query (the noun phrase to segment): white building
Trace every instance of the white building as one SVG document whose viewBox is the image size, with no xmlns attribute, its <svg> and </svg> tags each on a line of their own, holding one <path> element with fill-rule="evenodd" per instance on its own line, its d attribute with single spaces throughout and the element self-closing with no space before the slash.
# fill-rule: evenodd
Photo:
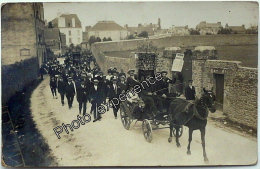
<svg viewBox="0 0 260 169">
<path fill-rule="evenodd" d="M 82 40 L 82 28 L 81 23 L 79 19 L 76 14 L 58 14 L 57 18 L 51 21 L 53 25 L 53 27 L 58 27 L 60 30 L 60 32 L 65 34 L 66 36 L 66 45 L 68 46 L 72 43 L 75 45 L 81 44 Z"/>
<path fill-rule="evenodd" d="M 128 31 L 123 27 L 119 25 L 113 21 L 100 21 L 88 30 L 88 37 L 94 36 L 97 37 L 101 38 L 101 41 L 104 37 L 108 38 L 110 37 L 113 41 L 116 40 L 121 40 L 126 39 L 126 38 L 128 35 Z"/>
</svg>

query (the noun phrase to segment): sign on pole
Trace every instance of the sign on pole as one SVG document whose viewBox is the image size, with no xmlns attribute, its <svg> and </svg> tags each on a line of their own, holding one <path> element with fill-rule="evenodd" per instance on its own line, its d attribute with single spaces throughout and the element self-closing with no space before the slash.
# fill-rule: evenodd
<svg viewBox="0 0 260 169">
<path fill-rule="evenodd" d="M 172 67 L 171 71 L 174 71 L 181 72 L 183 67 L 184 62 L 183 57 L 184 59 L 184 54 L 177 53 L 175 59 L 173 61 Z"/>
</svg>

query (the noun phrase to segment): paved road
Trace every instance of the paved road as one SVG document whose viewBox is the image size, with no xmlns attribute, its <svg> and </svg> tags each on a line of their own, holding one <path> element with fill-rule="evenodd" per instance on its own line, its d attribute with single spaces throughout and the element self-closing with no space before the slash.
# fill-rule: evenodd
<svg viewBox="0 0 260 169">
<path fill-rule="evenodd" d="M 186 155 L 186 149 L 188 142 L 188 129 L 184 127 L 184 133 L 180 140 L 181 148 L 177 148 L 175 142 L 168 143 L 169 129 L 157 130 L 153 132 L 153 139 L 152 143 L 147 143 L 143 136 L 141 126 L 141 122 L 131 126 L 130 130 L 124 130 L 120 119 L 114 119 L 113 114 L 111 110 L 104 114 L 102 120 L 95 123 L 90 122 L 67 134 L 63 131 L 60 135 L 62 138 L 58 139 L 53 130 L 54 127 L 63 125 L 61 123 L 69 124 L 78 117 L 78 103 L 74 100 L 73 108 L 69 110 L 67 104 L 61 107 L 60 98 L 52 100 L 51 92 L 48 85 L 49 78 L 45 76 L 45 79 L 34 92 L 31 99 L 31 107 L 33 114 L 33 118 L 40 132 L 46 140 L 59 166 L 153 166 L 208 165 L 242 165 L 255 163 L 257 158 L 257 143 L 256 138 L 249 137 L 218 124 L 209 120 L 206 133 L 206 148 L 209 160 L 209 164 L 204 162 L 202 154 L 202 149 L 199 131 L 195 131 L 193 135 L 193 140 L 191 146 L 191 155 Z M 87 112 L 89 112 L 90 105 L 88 103 L 88 108 Z"/>
</svg>

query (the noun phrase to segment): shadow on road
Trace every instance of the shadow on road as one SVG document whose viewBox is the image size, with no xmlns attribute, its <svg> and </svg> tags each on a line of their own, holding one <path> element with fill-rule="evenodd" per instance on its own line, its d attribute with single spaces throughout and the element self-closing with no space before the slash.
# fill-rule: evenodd
<svg viewBox="0 0 260 169">
<path fill-rule="evenodd" d="M 37 129 L 35 124 L 32 118 L 30 107 L 30 99 L 33 92 L 41 82 L 41 80 L 36 80 L 33 82 L 25 88 L 24 88 L 22 92 L 17 92 L 14 96 L 9 99 L 8 105 L 2 108 L 2 156 L 4 163 L 8 166 L 16 167 L 21 166 L 46 166 L 55 165 L 54 163 L 55 159 L 50 155 L 50 151 L 49 147 Z"/>
</svg>

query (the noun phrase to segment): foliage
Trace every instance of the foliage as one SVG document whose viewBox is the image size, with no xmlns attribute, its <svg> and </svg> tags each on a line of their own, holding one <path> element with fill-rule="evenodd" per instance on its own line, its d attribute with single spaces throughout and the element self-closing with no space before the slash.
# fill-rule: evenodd
<svg viewBox="0 0 260 169">
<path fill-rule="evenodd" d="M 127 36 L 127 39 L 135 39 L 135 36 L 134 35 L 131 35 Z"/>
<path fill-rule="evenodd" d="M 108 36 L 107 41 L 112 41 L 111 37 L 109 37 Z"/>
<path fill-rule="evenodd" d="M 96 42 L 101 42 L 101 41 L 100 37 L 91 36 L 89 40 L 89 43 L 90 45 Z"/>
<path fill-rule="evenodd" d="M 105 37 L 104 36 L 103 41 L 107 41 L 107 38 Z"/>
<path fill-rule="evenodd" d="M 143 31 L 137 36 L 140 37 L 148 38 L 148 32 L 147 31 Z"/>
<path fill-rule="evenodd" d="M 217 35 L 218 34 L 231 34 L 232 33 L 232 29 L 222 28 L 218 31 Z"/>
<path fill-rule="evenodd" d="M 200 34 L 199 30 L 195 29 L 190 29 L 189 32 L 190 30 L 190 35 L 200 35 Z"/>
<path fill-rule="evenodd" d="M 246 32 L 248 34 L 258 34 L 258 30 L 256 29 L 247 29 Z"/>
</svg>

